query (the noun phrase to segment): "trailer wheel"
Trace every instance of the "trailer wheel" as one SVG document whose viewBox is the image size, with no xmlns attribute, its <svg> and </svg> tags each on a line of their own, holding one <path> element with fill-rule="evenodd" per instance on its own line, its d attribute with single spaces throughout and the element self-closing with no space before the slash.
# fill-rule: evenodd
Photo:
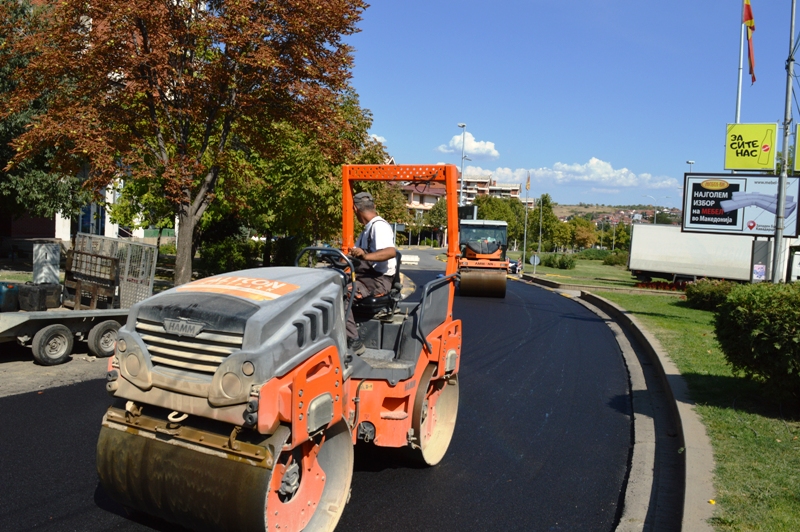
<svg viewBox="0 0 800 532">
<path fill-rule="evenodd" d="M 97 357 L 108 357 L 114 354 L 117 336 L 117 332 L 121 325 L 116 320 L 106 320 L 94 326 L 90 331 L 87 338 L 88 349 L 91 354 Z"/>
<path fill-rule="evenodd" d="M 73 348 L 74 341 L 72 331 L 62 324 L 52 324 L 41 329 L 34 336 L 32 342 L 32 351 L 34 359 L 40 364 L 49 366 L 56 365 L 66 362 L 70 356 Z"/>
</svg>

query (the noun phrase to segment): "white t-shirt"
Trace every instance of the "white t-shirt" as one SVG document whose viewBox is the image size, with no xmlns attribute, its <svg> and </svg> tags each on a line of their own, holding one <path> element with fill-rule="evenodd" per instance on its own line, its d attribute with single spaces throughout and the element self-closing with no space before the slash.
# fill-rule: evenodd
<svg viewBox="0 0 800 532">
<path fill-rule="evenodd" d="M 360 235 L 355 245 L 367 253 L 372 253 L 383 249 L 396 247 L 394 239 L 394 233 L 389 223 L 379 216 L 376 216 L 369 221 Z M 386 261 L 376 262 L 370 261 L 374 269 L 381 274 L 391 276 L 395 275 L 396 265 L 396 258 L 392 258 Z"/>
</svg>

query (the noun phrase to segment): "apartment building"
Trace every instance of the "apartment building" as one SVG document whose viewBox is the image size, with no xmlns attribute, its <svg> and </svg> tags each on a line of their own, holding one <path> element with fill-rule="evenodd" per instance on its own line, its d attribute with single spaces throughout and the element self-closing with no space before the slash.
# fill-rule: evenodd
<svg viewBox="0 0 800 532">
<path fill-rule="evenodd" d="M 486 195 L 503 198 L 515 198 L 520 199 L 522 185 L 515 183 L 499 183 L 490 176 L 465 176 L 464 181 L 464 204 L 472 204 L 477 197 Z M 460 178 L 457 186 L 461 186 Z"/>
</svg>

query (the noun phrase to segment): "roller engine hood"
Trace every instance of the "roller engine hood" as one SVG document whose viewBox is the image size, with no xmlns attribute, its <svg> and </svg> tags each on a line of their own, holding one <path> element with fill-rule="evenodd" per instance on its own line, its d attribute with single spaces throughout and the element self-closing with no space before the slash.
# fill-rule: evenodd
<svg viewBox="0 0 800 532">
<path fill-rule="evenodd" d="M 154 296 L 134 306 L 118 337 L 133 347 L 127 350 L 139 359 L 139 372 L 126 371 L 126 364 L 121 364 L 121 375 L 143 391 L 153 387 L 207 398 L 213 406 L 246 402 L 252 385 L 260 385 L 275 376 L 280 376 L 325 347 L 335 345 L 342 354 L 345 348 L 342 276 L 331 269 L 276 267 L 237 271 L 194 281 Z M 245 362 L 252 364 L 252 375 L 242 370 Z"/>
</svg>

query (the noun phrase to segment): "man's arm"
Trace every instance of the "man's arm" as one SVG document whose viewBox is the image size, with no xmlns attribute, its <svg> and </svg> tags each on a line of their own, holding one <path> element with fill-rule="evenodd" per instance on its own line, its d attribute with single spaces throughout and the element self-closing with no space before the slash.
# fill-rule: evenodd
<svg viewBox="0 0 800 532">
<path fill-rule="evenodd" d="M 350 251 L 350 255 L 356 258 L 373 262 L 382 262 L 396 257 L 396 247 L 390 247 L 381 249 L 371 253 L 367 253 L 361 248 L 354 247 Z"/>
</svg>

